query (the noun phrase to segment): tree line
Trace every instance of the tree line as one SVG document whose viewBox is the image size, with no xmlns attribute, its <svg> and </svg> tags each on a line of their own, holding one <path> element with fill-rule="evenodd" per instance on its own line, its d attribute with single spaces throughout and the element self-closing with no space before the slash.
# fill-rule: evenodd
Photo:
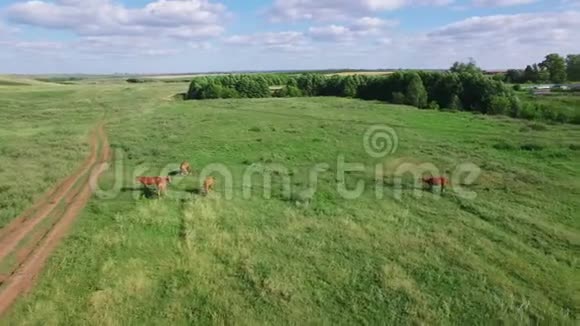
<svg viewBox="0 0 580 326">
<path fill-rule="evenodd" d="M 209 76 L 194 78 L 189 87 L 188 96 L 189 99 L 205 99 L 228 98 L 262 98 L 272 96 L 270 87 L 282 85 L 286 85 L 291 79 L 290 75 L 284 74 L 253 74 L 251 75 L 237 75 Z"/>
<path fill-rule="evenodd" d="M 357 98 L 368 100 L 375 100 L 412 106 L 423 109 L 442 109 L 473 112 L 496 115 L 508 115 L 515 118 L 552 120 L 569 123 L 575 117 L 569 117 L 536 103 L 522 103 L 514 91 L 503 82 L 486 76 L 475 64 L 467 64 L 457 64 L 448 72 L 432 72 L 420 71 L 398 72 L 385 76 L 375 76 L 355 75 L 347 76 L 315 74 L 310 73 L 297 75 L 283 74 L 228 75 L 224 76 L 195 78 L 191 83 L 187 98 L 192 99 L 243 98 L 330 96 Z"/>
<path fill-rule="evenodd" d="M 362 75 L 342 76 L 337 75 L 329 76 L 318 74 L 286 75 L 234 75 L 196 78 L 191 83 L 188 94 L 188 99 L 237 98 L 290 97 L 313 96 L 326 96 L 347 97 L 382 101 L 413 106 L 425 109 L 447 108 L 453 110 L 464 110 L 495 114 L 501 114 L 513 109 L 517 110 L 518 102 L 514 92 L 501 82 L 489 78 L 480 73 L 464 72 L 460 73 L 450 72 L 445 73 L 431 72 L 396 72 L 387 76 L 366 76 Z M 507 105 L 498 108 L 500 102 Z"/>
<path fill-rule="evenodd" d="M 567 81 L 580 81 L 580 54 L 570 54 L 565 58 L 555 53 L 553 53 L 546 56 L 542 62 L 526 66 L 525 69 L 511 69 L 506 72 L 505 79 L 506 82 L 515 83 L 563 83 Z"/>
</svg>

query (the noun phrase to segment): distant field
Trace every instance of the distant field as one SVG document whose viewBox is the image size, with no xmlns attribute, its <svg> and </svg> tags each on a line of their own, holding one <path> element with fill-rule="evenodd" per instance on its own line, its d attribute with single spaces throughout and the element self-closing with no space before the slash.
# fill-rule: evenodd
<svg viewBox="0 0 580 326">
<path fill-rule="evenodd" d="M 24 86 L 29 85 L 28 83 L 19 81 L 12 80 L 0 79 L 0 86 Z"/>
<path fill-rule="evenodd" d="M 113 85 L 68 85 L 39 89 L 19 87 L 12 91 L 0 90 L 0 116 L 3 120 L 0 169 L 2 180 L 13 180 L 0 202 L 13 210 L 2 217 L 4 222 L 26 206 L 34 196 L 72 168 L 84 156 L 87 125 L 104 118 L 116 161 L 100 183 L 107 190 L 119 179 L 121 191 L 110 198 L 94 197 L 69 236 L 49 262 L 36 288 L 3 317 L 2 324 L 379 324 L 575 324 L 580 313 L 580 267 L 577 255 L 580 249 L 580 201 L 580 127 L 571 125 L 548 125 L 462 113 L 424 111 L 401 106 L 339 98 L 240 99 L 178 102 L 169 100 L 174 94 L 185 91 L 183 84 L 149 83 Z M 452 172 L 460 163 L 474 163 L 483 173 L 468 189 L 478 195 L 470 201 L 451 190 L 441 196 L 414 187 L 413 178 L 405 178 L 400 201 L 390 177 L 397 165 L 428 163 Z M 249 189 L 253 197 L 244 200 L 243 172 L 249 167 L 277 163 L 291 170 L 292 196 L 283 196 L 280 176 L 275 174 L 272 199 L 264 198 L 259 176 Z M 176 176 L 166 199 L 142 199 L 133 175 L 160 175 L 175 169 L 183 159 L 191 162 L 197 174 L 186 177 Z M 398 136 L 398 149 L 385 158 L 372 158 L 363 145 L 363 135 L 374 125 L 390 125 Z M 218 174 L 217 192 L 205 197 L 199 195 L 199 171 L 210 164 L 220 164 L 233 174 L 233 199 L 225 198 L 227 188 L 223 177 Z M 345 174 L 345 184 L 352 190 L 360 180 L 367 188 L 359 198 L 347 200 L 337 193 L 337 160 L 342 156 L 346 162 L 363 163 L 365 170 Z M 329 163 L 329 170 L 320 174 L 317 192 L 304 198 L 310 168 L 317 163 Z M 384 199 L 375 198 L 375 165 L 380 163 L 385 174 Z"/>
<path fill-rule="evenodd" d="M 330 73 L 326 75 L 330 76 L 335 75 L 345 76 L 358 75 L 377 76 L 384 76 L 392 74 L 394 72 L 388 71 L 363 71 L 361 72 L 346 72 Z"/>
<path fill-rule="evenodd" d="M 148 75 L 140 76 L 141 77 L 151 79 L 162 79 L 160 80 L 167 79 L 188 79 L 202 77 L 209 76 L 213 76 L 226 75 L 224 74 L 194 74 L 190 75 L 154 75 L 146 76 Z"/>
<path fill-rule="evenodd" d="M 0 75 L 0 86 L 23 86 L 38 85 L 36 86 L 42 85 L 46 85 L 47 83 L 30 78 L 14 76 Z"/>
</svg>

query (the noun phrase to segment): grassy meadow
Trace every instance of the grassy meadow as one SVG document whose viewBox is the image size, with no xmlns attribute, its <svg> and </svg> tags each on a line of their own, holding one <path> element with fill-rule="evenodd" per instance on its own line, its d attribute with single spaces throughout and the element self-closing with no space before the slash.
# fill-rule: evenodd
<svg viewBox="0 0 580 326">
<path fill-rule="evenodd" d="M 473 114 L 425 111 L 381 103 L 339 98 L 257 99 L 174 101 L 172 95 L 185 91 L 183 84 L 148 83 L 135 85 L 79 85 L 0 88 L 0 117 L 9 123 L 2 125 L 0 175 L 3 189 L 0 193 L 0 226 L 21 211 L 41 192 L 76 167 L 87 152 L 86 136 L 92 125 L 104 118 L 115 159 L 100 183 L 106 190 L 121 182 L 114 196 L 93 198 L 44 270 L 35 289 L 15 305 L 0 324 L 83 324 L 106 325 L 141 324 L 490 324 L 575 324 L 580 314 L 580 219 L 580 126 L 550 125 Z M 467 188 L 478 196 L 469 201 L 451 190 L 441 195 L 419 192 L 407 180 L 399 201 L 389 180 L 380 188 L 386 196 L 376 199 L 374 168 L 377 163 L 388 177 L 400 163 L 428 163 L 448 171 L 463 163 L 473 163 L 483 170 L 478 180 Z M 243 173 L 250 165 L 280 163 L 291 171 L 292 198 L 281 195 L 281 178 L 274 176 L 273 198 L 264 199 L 259 177 L 254 179 L 251 199 L 243 199 Z M 142 198 L 132 176 L 166 173 L 178 167 L 182 160 L 189 160 L 197 173 L 186 177 L 176 176 L 166 198 Z M 396 152 L 384 158 L 372 158 L 363 147 L 363 134 L 373 125 L 388 125 L 396 131 L 400 142 Z M 365 171 L 346 174 L 346 184 L 351 188 L 361 179 L 367 188 L 358 199 L 344 200 L 337 191 L 337 158 L 341 155 L 348 162 L 365 164 Z M 199 195 L 199 171 L 210 164 L 220 164 L 233 174 L 233 198 L 227 200 L 225 178 L 217 173 L 217 191 L 206 197 Z M 301 200 L 310 167 L 327 162 L 329 170 L 320 174 L 318 188 L 310 200 Z"/>
<path fill-rule="evenodd" d="M 557 113 L 561 113 L 567 116 L 573 117 L 575 116 L 580 117 L 580 93 L 576 92 L 572 93 L 556 93 L 549 95 L 545 95 L 535 96 L 526 91 L 526 92 L 521 91 L 518 95 L 523 101 L 525 103 L 537 103 L 547 107 Z"/>
<path fill-rule="evenodd" d="M 0 88 L 0 119 L 3 123 L 0 132 L 0 151 L 2 159 L 0 163 L 0 178 L 2 182 L 0 189 L 0 227 L 5 225 L 27 207 L 46 190 L 73 171 L 78 164 L 88 154 L 88 133 L 100 112 L 88 109 L 90 100 L 74 94 L 71 90 L 55 87 L 45 88 L 33 86 L 23 86 L 22 88 L 8 87 Z"/>
<path fill-rule="evenodd" d="M 89 152 L 88 135 L 98 121 L 108 119 L 109 114 L 119 118 L 126 118 L 120 111 L 134 105 L 134 100 L 141 101 L 140 107 L 154 106 L 158 101 L 169 101 L 162 96 L 172 91 L 171 86 L 165 88 L 157 101 L 155 95 L 161 94 L 154 89 L 132 88 L 116 86 L 101 86 L 97 92 L 90 86 L 63 86 L 55 84 L 27 84 L 23 86 L 8 86 L 0 87 L 0 119 L 3 123 L 0 129 L 0 181 L 0 228 L 20 213 L 48 189 L 73 171 L 85 158 Z M 21 79 L 12 79 L 22 83 L 27 83 Z"/>
</svg>

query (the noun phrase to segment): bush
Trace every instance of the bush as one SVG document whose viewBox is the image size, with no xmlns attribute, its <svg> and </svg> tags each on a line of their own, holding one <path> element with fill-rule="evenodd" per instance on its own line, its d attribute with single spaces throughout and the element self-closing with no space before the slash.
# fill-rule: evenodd
<svg viewBox="0 0 580 326">
<path fill-rule="evenodd" d="M 457 94 L 453 94 L 450 101 L 449 108 L 449 109 L 459 111 L 463 109 L 463 106 L 461 101 Z"/>
<path fill-rule="evenodd" d="M 538 118 L 538 112 L 535 105 L 534 105 L 527 103 L 526 104 L 522 106 L 522 108 L 520 112 L 520 117 L 527 120 L 534 120 Z"/>
<path fill-rule="evenodd" d="M 538 104 L 537 106 L 538 110 L 541 114 L 542 118 L 549 121 L 555 121 L 557 117 L 557 112 L 556 112 L 551 108 L 544 105 Z"/>
<path fill-rule="evenodd" d="M 520 91 L 522 90 L 522 86 L 519 84 L 517 84 L 513 86 L 513 90 L 516 91 Z"/>
<path fill-rule="evenodd" d="M 272 92 L 272 97 L 281 98 L 289 97 L 288 96 L 286 88 L 280 88 L 282 89 L 277 89 Z"/>
<path fill-rule="evenodd" d="M 146 81 L 142 79 L 134 78 L 130 78 L 125 81 L 128 83 L 145 83 Z"/>
<path fill-rule="evenodd" d="M 207 84 L 201 89 L 200 96 L 204 99 L 216 99 L 220 98 L 223 92 L 223 88 L 221 85 L 215 84 Z"/>
<path fill-rule="evenodd" d="M 426 109 L 433 110 L 439 110 L 440 108 L 438 103 L 434 101 L 431 101 L 427 107 L 426 108 Z"/>
<path fill-rule="evenodd" d="M 569 118 L 566 114 L 562 112 L 558 112 L 555 117 L 554 121 L 561 123 L 565 123 L 569 122 L 570 119 Z"/>
<path fill-rule="evenodd" d="M 406 98 L 404 94 L 400 92 L 396 92 L 392 94 L 392 102 L 395 104 L 406 104 L 407 99 Z"/>
<path fill-rule="evenodd" d="M 510 116 L 514 118 L 520 118 L 523 105 L 517 96 L 511 96 L 510 99 L 510 108 L 508 114 Z"/>
<path fill-rule="evenodd" d="M 220 98 L 239 98 L 240 96 L 238 92 L 235 89 L 231 88 L 222 88 L 220 95 Z"/>
<path fill-rule="evenodd" d="M 287 86 L 286 89 L 288 96 L 289 97 L 301 97 L 303 96 L 302 92 L 298 87 L 294 86 Z"/>
<path fill-rule="evenodd" d="M 497 115 L 503 114 L 507 113 L 509 108 L 511 108 L 511 104 L 509 98 L 502 96 L 493 96 L 491 99 L 487 112 L 488 114 Z"/>
<path fill-rule="evenodd" d="M 302 91 L 301 93 L 300 89 L 295 86 L 286 86 L 286 87 L 276 90 L 273 92 L 273 96 L 276 97 L 301 97 L 302 95 Z"/>
</svg>

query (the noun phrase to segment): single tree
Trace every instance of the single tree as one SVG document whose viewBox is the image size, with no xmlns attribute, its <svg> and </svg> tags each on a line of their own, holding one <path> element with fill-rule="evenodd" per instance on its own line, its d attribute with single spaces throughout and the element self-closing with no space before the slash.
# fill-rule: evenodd
<svg viewBox="0 0 580 326">
<path fill-rule="evenodd" d="M 521 83 L 525 82 L 524 77 L 524 72 L 523 70 L 515 69 L 511 69 L 506 72 L 505 81 L 511 83 Z"/>
<path fill-rule="evenodd" d="M 532 66 L 531 65 L 527 65 L 524 71 L 523 78 L 524 81 L 527 82 L 537 82 L 538 77 L 537 74 L 537 70 L 534 70 Z"/>
<path fill-rule="evenodd" d="M 539 64 L 539 67 L 546 69 L 549 73 L 549 78 L 552 82 L 557 83 L 561 83 L 567 81 L 566 65 L 566 61 L 563 57 L 555 53 L 553 53 L 546 56 L 544 61 Z"/>
<path fill-rule="evenodd" d="M 423 83 L 419 75 L 417 74 L 412 74 L 409 81 L 406 91 L 406 100 L 407 104 L 420 108 L 425 108 L 428 103 L 428 95 Z"/>
<path fill-rule="evenodd" d="M 482 73 L 482 71 L 477 65 L 474 59 L 472 58 L 471 57 L 467 63 L 461 62 L 455 62 L 451 68 L 450 69 L 451 72 L 458 73 Z"/>
</svg>

